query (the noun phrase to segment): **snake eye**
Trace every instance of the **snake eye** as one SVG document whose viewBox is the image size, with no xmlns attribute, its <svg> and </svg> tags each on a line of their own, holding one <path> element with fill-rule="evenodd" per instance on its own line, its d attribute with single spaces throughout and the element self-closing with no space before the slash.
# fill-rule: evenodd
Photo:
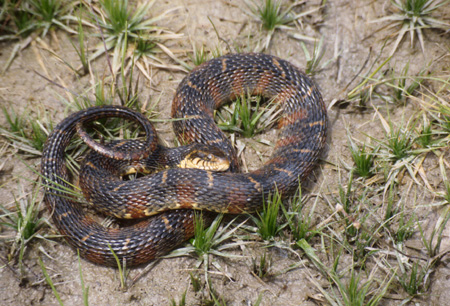
<svg viewBox="0 0 450 306">
<path fill-rule="evenodd" d="M 214 159 L 213 158 L 212 154 L 208 154 L 206 157 L 206 159 L 210 161 L 210 160 Z"/>
</svg>

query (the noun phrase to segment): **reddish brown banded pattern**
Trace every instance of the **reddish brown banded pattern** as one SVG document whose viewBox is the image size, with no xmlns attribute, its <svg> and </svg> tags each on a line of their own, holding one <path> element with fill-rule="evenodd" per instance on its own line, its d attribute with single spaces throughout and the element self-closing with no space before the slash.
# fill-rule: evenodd
<svg viewBox="0 0 450 306">
<path fill-rule="evenodd" d="M 196 192 L 194 186 L 190 185 L 189 182 L 184 182 L 184 183 L 177 186 L 176 187 L 176 198 L 180 209 L 181 208 L 193 208 L 193 204 L 197 203 L 196 202 L 196 197 L 197 199 L 195 192 Z"/>
<path fill-rule="evenodd" d="M 304 137 L 301 135 L 290 135 L 280 139 L 279 140 L 276 147 L 279 148 L 292 145 L 304 140 Z M 276 155 L 275 157 L 277 157 Z"/>
<path fill-rule="evenodd" d="M 218 84 L 214 82 L 210 82 L 209 86 L 209 90 L 210 94 L 214 101 L 215 106 L 216 108 L 222 103 L 223 99 L 223 90 Z"/>
<path fill-rule="evenodd" d="M 275 77 L 275 76 L 272 72 L 268 71 L 264 71 L 263 75 L 262 73 L 255 87 L 254 94 L 257 95 L 262 95 L 266 90 L 269 87 L 270 83 L 274 81 Z M 278 97 L 276 98 L 277 102 L 278 102 Z"/>
<path fill-rule="evenodd" d="M 246 93 L 243 92 L 245 87 L 245 72 L 241 70 L 238 70 L 233 73 L 231 78 L 232 94 L 230 98 L 231 99 L 235 99 L 236 97 Z"/>
<path fill-rule="evenodd" d="M 215 59 L 196 68 L 181 82 L 173 101 L 172 115 L 183 119 L 174 121 L 174 128 L 179 137 L 192 141 L 203 141 L 229 150 L 231 158 L 236 158 L 230 144 L 226 142 L 225 137 L 216 134 L 219 130 L 210 118 L 215 108 L 238 95 L 247 93 L 260 94 L 280 104 L 284 112 L 278 125 L 281 137 L 276 145 L 275 154 L 262 168 L 250 173 L 207 173 L 191 169 L 169 169 L 150 177 L 127 182 L 126 188 L 116 188 L 112 185 L 107 189 L 102 180 L 93 178 L 91 187 L 94 191 L 98 187 L 114 201 L 121 197 L 134 206 L 149 199 L 148 207 L 154 204 L 160 208 L 166 203 L 172 206 L 189 207 L 194 204 L 204 208 L 213 205 L 212 210 L 239 213 L 255 211 L 261 208 L 263 199 L 276 190 L 280 191 L 283 197 L 291 195 L 298 186 L 299 180 L 305 179 L 316 162 L 325 143 L 326 133 L 326 109 L 319 92 L 311 80 L 286 61 L 265 54 L 237 54 Z M 132 226 L 118 229 L 105 228 L 88 217 L 78 204 L 67 198 L 63 192 L 50 188 L 45 197 L 46 205 L 54 212 L 53 219 L 60 232 L 65 234 L 69 243 L 80 250 L 84 257 L 98 263 L 115 266 L 115 260 L 110 251 L 110 246 L 120 260 L 127 260 L 127 267 L 140 264 L 167 252 L 192 236 L 194 231 L 194 214 L 191 210 L 168 211 Z M 45 146 L 42 162 L 42 172 L 49 187 L 61 185 L 71 188 L 65 181 L 69 179 L 65 169 L 64 151 L 73 135 L 78 121 L 87 121 L 105 117 L 118 116 L 132 119 L 135 114 L 130 110 L 119 107 L 92 108 L 72 115 L 58 125 Z M 132 197 L 132 191 L 121 195 L 122 190 L 140 190 L 147 192 L 146 197 L 136 192 L 136 197 Z M 101 171 L 93 167 L 92 172 Z M 114 196 L 114 189 L 120 194 Z M 152 133 L 150 127 L 147 137 Z"/>
<path fill-rule="evenodd" d="M 289 114 L 285 114 L 282 116 L 281 117 L 278 122 L 278 128 L 280 129 L 288 125 L 290 125 L 299 120 L 306 118 L 307 114 L 305 110 L 303 109 L 301 109 Z"/>
<path fill-rule="evenodd" d="M 131 205 L 127 205 L 127 209 L 123 217 L 127 219 L 138 219 L 146 217 L 149 215 L 146 210 L 143 210 L 142 207 L 144 205 L 136 205 L 133 203 L 129 204 Z M 131 198 L 140 200 L 143 204 L 145 201 L 145 197 L 142 197 L 142 195 L 135 193 L 130 193 L 128 196 Z"/>
<path fill-rule="evenodd" d="M 106 261 L 106 257 L 101 253 L 94 249 L 82 249 L 81 253 L 79 254 L 83 257 L 92 262 L 97 263 L 101 265 L 110 265 L 109 262 Z"/>
</svg>

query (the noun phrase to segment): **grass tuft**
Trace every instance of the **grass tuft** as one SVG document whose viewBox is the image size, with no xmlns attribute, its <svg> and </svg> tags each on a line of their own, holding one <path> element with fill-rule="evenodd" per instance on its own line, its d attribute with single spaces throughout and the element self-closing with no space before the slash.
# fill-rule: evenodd
<svg viewBox="0 0 450 306">
<path fill-rule="evenodd" d="M 186 304 L 186 298 L 187 290 L 185 290 L 181 296 L 181 297 L 177 303 L 173 297 L 171 300 L 171 305 L 174 306 L 185 306 Z"/>
<path fill-rule="evenodd" d="M 446 207 L 444 211 L 436 223 L 430 235 L 427 237 L 420 223 L 421 222 L 416 222 L 418 227 L 421 235 L 422 241 L 427 251 L 429 257 L 432 258 L 436 256 L 440 253 L 440 249 L 443 237 L 443 233 L 446 226 L 450 218 L 450 208 Z"/>
<path fill-rule="evenodd" d="M 409 73 L 409 61 L 404 67 L 401 72 L 399 76 L 392 75 L 392 81 L 387 84 L 392 86 L 394 91 L 394 95 L 392 97 L 392 102 L 405 105 L 407 98 L 410 98 L 423 82 L 424 80 L 423 76 L 426 70 L 422 70 L 418 75 L 414 77 L 410 77 L 408 71 Z M 408 86 L 407 84 L 407 80 L 411 78 L 412 80 Z"/>
<path fill-rule="evenodd" d="M 217 215 L 209 227 L 205 228 L 206 223 L 200 212 L 195 215 L 195 226 L 194 230 L 195 234 L 194 238 L 190 240 L 190 245 L 176 250 L 163 257 L 169 258 L 188 255 L 194 253 L 195 253 L 200 260 L 199 264 L 208 260 L 206 259 L 210 254 L 223 257 L 235 257 L 235 256 L 224 251 L 241 245 L 244 243 L 239 241 L 237 242 L 223 243 L 226 241 L 230 240 L 238 229 L 241 228 L 245 221 L 235 227 L 230 229 L 235 219 L 232 220 L 224 226 L 220 226 L 223 218 L 222 214 Z"/>
<path fill-rule="evenodd" d="M 193 61 L 194 66 L 197 66 L 209 60 L 210 58 L 207 51 L 206 50 L 204 45 L 203 45 L 199 48 L 196 47 L 194 43 L 193 47 L 193 51 L 191 57 L 190 56 L 192 63 Z"/>
<path fill-rule="evenodd" d="M 0 225 L 11 228 L 16 232 L 15 236 L 8 239 L 13 242 L 7 259 L 12 260 L 16 255 L 19 265 L 19 270 L 23 273 L 23 261 L 26 248 L 29 243 L 37 238 L 45 239 L 45 237 L 39 234 L 39 230 L 47 223 L 47 219 L 40 216 L 42 205 L 42 200 L 39 199 L 39 186 L 35 186 L 34 191 L 30 194 L 25 194 L 23 190 L 19 189 L 20 196 L 15 201 L 15 209 L 9 209 L 0 205 L 2 213 L 0 216 Z"/>
<path fill-rule="evenodd" d="M 24 111 L 21 115 L 17 115 L 13 108 L 9 111 L 8 111 L 5 107 L 1 107 L 7 122 L 8 126 L 7 128 L 0 127 L 0 134 L 9 139 L 13 145 L 25 152 L 36 155 L 40 155 L 48 135 L 49 131 L 53 130 L 53 122 L 48 119 L 44 121 L 39 118 L 39 114 L 37 115 L 38 119 L 30 116 L 28 111 Z"/>
<path fill-rule="evenodd" d="M 205 228 L 204 220 L 202 216 L 197 215 L 195 221 L 195 237 L 192 241 L 192 245 L 195 249 L 195 251 L 199 257 L 201 257 L 206 254 L 212 251 L 213 247 L 216 243 L 215 236 L 222 220 L 224 215 L 219 215 L 213 222 L 209 228 Z"/>
<path fill-rule="evenodd" d="M 322 60 L 325 53 L 324 44 L 324 39 L 322 36 L 319 41 L 314 41 L 314 46 L 313 50 L 312 55 L 308 51 L 304 42 L 302 40 L 300 43 L 306 59 L 305 73 L 309 75 L 314 75 L 319 72 L 327 66 L 333 59 L 330 59 L 324 63 L 320 64 Z"/>
<path fill-rule="evenodd" d="M 199 276 L 195 274 L 195 276 L 193 273 L 189 273 L 190 277 L 191 285 L 192 285 L 192 289 L 195 293 L 196 292 L 200 291 L 201 287 L 201 280 Z"/>
<path fill-rule="evenodd" d="M 401 160 L 411 155 L 412 142 L 411 139 L 411 132 L 401 127 L 395 127 L 391 124 L 390 131 L 386 136 L 387 139 L 386 146 L 391 154 L 391 158 L 395 161 Z"/>
<path fill-rule="evenodd" d="M 265 251 L 263 255 L 259 257 L 259 260 L 255 258 L 252 258 L 252 273 L 262 280 L 268 280 L 270 277 L 271 273 L 271 269 L 273 261 L 272 262 L 272 257 L 266 253 Z"/>
<path fill-rule="evenodd" d="M 264 30 L 272 31 L 278 26 L 286 24 L 293 20 L 286 15 L 281 12 L 281 2 L 269 0 L 265 0 L 264 4 L 260 7 L 258 9 L 259 16 L 263 26 Z"/>
<path fill-rule="evenodd" d="M 270 102 L 266 106 L 262 107 L 260 106 L 262 97 L 258 96 L 245 95 L 241 95 L 231 107 L 231 108 L 224 107 L 223 112 L 215 112 L 219 120 L 218 126 L 224 131 L 233 133 L 236 132 L 246 138 L 250 138 L 271 126 L 278 118 L 279 106 Z"/>
<path fill-rule="evenodd" d="M 15 24 L 18 30 L 17 35 L 22 35 L 30 34 L 34 32 L 40 32 L 42 37 L 46 36 L 51 28 L 58 28 L 72 34 L 77 33 L 72 29 L 63 23 L 70 18 L 69 12 L 75 2 L 70 2 L 66 3 L 60 0 L 30 0 L 28 1 L 22 1 L 17 7 L 17 13 L 15 20 Z"/>
<path fill-rule="evenodd" d="M 288 208 L 285 207 L 285 205 L 281 205 L 286 224 L 293 241 L 296 242 L 302 239 L 308 241 L 314 237 L 317 231 L 311 231 L 311 225 L 313 216 L 317 202 L 315 202 L 308 215 L 306 213 L 303 209 L 304 207 L 302 196 L 301 186 L 300 185 L 295 195 L 292 199 Z"/>
<path fill-rule="evenodd" d="M 448 0 L 391 0 L 391 3 L 394 9 L 391 15 L 380 18 L 371 22 L 389 22 L 387 29 L 400 28 L 398 32 L 391 35 L 393 36 L 397 36 L 390 54 L 393 55 L 406 34 L 409 33 L 411 46 L 413 46 L 415 37 L 417 36 L 423 53 L 425 54 L 425 44 L 423 30 L 429 28 L 436 28 L 444 30 L 448 30 L 450 25 L 437 17 L 433 17 L 432 14 L 449 2 Z"/>
<path fill-rule="evenodd" d="M 95 47 L 96 51 L 89 57 L 90 62 L 113 48 L 112 71 L 114 74 L 121 67 L 125 67 L 128 60 L 133 59 L 136 61 L 145 56 L 158 61 L 160 63 L 162 62 L 153 55 L 156 44 L 164 51 L 171 52 L 160 44 L 163 40 L 178 38 L 181 36 L 173 33 L 155 25 L 156 22 L 165 18 L 169 13 L 177 8 L 171 9 L 157 16 L 150 18 L 145 18 L 155 1 L 150 1 L 142 4 L 133 9 L 129 5 L 128 0 L 100 0 L 100 10 L 91 11 L 91 18 L 100 28 L 103 41 Z M 130 44 L 133 52 L 127 52 Z M 142 67 L 138 67 L 143 71 Z"/>
<path fill-rule="evenodd" d="M 293 12 L 293 8 L 304 3 L 304 1 L 295 1 L 284 10 L 282 10 L 281 1 L 265 0 L 262 5 L 257 4 L 246 0 L 245 3 L 251 9 L 250 15 L 261 23 L 262 27 L 267 33 L 266 39 L 262 47 L 257 51 L 262 51 L 268 49 L 273 35 L 276 30 L 288 30 L 292 32 L 291 36 L 297 39 L 304 40 L 315 41 L 315 39 L 304 35 L 299 34 L 294 25 L 291 25 L 303 17 L 311 14 L 317 11 L 321 8 L 320 6 L 307 11 L 303 12 L 297 14 Z"/>
<path fill-rule="evenodd" d="M 256 216 L 251 214 L 251 218 L 257 226 L 257 231 L 261 238 L 265 240 L 271 240 L 279 234 L 285 225 L 282 226 L 278 221 L 280 210 L 280 206 L 284 205 L 282 203 L 281 196 L 277 191 L 273 194 L 269 195 L 267 200 L 263 200 L 263 206 L 262 211 L 256 213 Z"/>
<path fill-rule="evenodd" d="M 214 49 L 211 50 L 207 50 L 203 44 L 200 48 L 197 48 L 194 43 L 193 45 L 193 50 L 191 55 L 189 56 L 191 60 L 194 65 L 194 67 L 189 67 L 189 70 L 191 70 L 195 67 L 213 58 L 216 58 L 221 56 L 225 54 L 224 53 L 219 43 Z M 216 27 L 213 24 L 214 28 Z"/>
<path fill-rule="evenodd" d="M 405 211 L 405 207 L 402 207 L 400 214 L 398 223 L 398 227 L 395 233 L 394 239 L 397 244 L 402 243 L 403 243 L 408 239 L 413 236 L 414 233 L 416 229 L 415 223 L 416 219 L 416 217 L 414 214 L 406 220 Z"/>
<path fill-rule="evenodd" d="M 349 138 L 350 142 L 350 149 L 353 160 L 355 164 L 353 171 L 359 176 L 365 178 L 371 177 L 374 173 L 373 164 L 374 166 L 374 156 L 372 152 L 368 152 L 364 143 L 361 147 Z"/>
<path fill-rule="evenodd" d="M 409 273 L 405 272 L 398 276 L 398 281 L 407 294 L 413 297 L 420 294 L 425 292 L 427 289 L 426 279 L 428 268 L 421 265 L 419 261 L 416 261 L 412 266 Z"/>
<path fill-rule="evenodd" d="M 2 35 L 2 31 L 0 31 L 0 41 L 5 40 L 15 40 L 21 38 L 15 45 L 11 53 L 7 62 L 3 67 L 1 74 L 5 73 L 21 50 L 26 49 L 37 36 L 45 37 L 48 33 L 54 29 L 60 29 L 71 34 L 76 34 L 76 31 L 66 24 L 72 19 L 70 13 L 76 1 L 48 0 L 8 1 L 0 2 L 1 7 L 0 12 L 0 22 L 3 15 L 8 17 L 0 26 L 0 30 L 7 29 L 8 34 Z"/>
<path fill-rule="evenodd" d="M 304 240 L 299 240 L 298 245 L 321 273 L 328 279 L 333 287 L 329 292 L 325 291 L 323 287 L 318 282 L 313 282 L 321 292 L 330 305 L 366 306 L 369 305 L 374 306 L 379 304 L 381 300 L 386 294 L 390 284 L 394 278 L 392 276 L 388 281 L 384 280 L 380 283 L 375 277 L 376 268 L 365 280 L 362 276 L 362 272 L 357 273 L 354 266 L 350 266 L 350 275 L 345 277 L 346 272 L 337 273 L 338 262 L 341 256 L 337 256 L 332 269 L 328 268 L 326 264 L 318 257 L 315 250 Z"/>
</svg>

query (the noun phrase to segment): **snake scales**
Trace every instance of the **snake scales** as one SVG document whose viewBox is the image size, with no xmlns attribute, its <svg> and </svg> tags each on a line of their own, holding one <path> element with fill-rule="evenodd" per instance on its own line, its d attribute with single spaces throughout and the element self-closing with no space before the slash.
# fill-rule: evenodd
<svg viewBox="0 0 450 306">
<path fill-rule="evenodd" d="M 87 109 L 71 115 L 58 124 L 47 140 L 43 153 L 41 168 L 46 187 L 45 202 L 52 215 L 53 222 L 66 239 L 84 258 L 103 265 L 117 265 L 109 247 L 121 260 L 126 259 L 127 266 L 139 265 L 166 253 L 194 235 L 193 208 L 238 214 L 257 211 L 261 208 L 263 199 L 277 189 L 285 197 L 289 196 L 298 188 L 298 184 L 308 176 L 324 147 L 326 136 L 326 109 L 318 90 L 311 80 L 290 63 L 274 56 L 253 53 L 229 55 L 214 59 L 199 66 L 183 79 L 178 88 L 172 104 L 172 117 L 184 119 L 173 122 L 174 129 L 181 143 L 197 142 L 215 146 L 223 150 L 231 162 L 232 172 L 238 169 L 237 159 L 230 143 L 214 122 L 213 111 L 230 100 L 247 93 L 271 98 L 283 108 L 278 122 L 279 136 L 272 157 L 259 169 L 250 173 L 218 172 L 195 169 L 167 169 L 152 175 L 129 181 L 123 181 L 106 176 L 108 169 L 99 166 L 89 167 L 79 180 L 91 188 L 87 194 L 93 202 L 104 201 L 106 206 L 118 202 L 116 210 L 121 217 L 144 216 L 160 213 L 129 226 L 118 228 L 107 228 L 98 223 L 83 210 L 77 202 L 68 197 L 62 186 L 71 188 L 67 182 L 70 178 L 63 153 L 76 132 L 77 124 L 111 116 L 137 121 L 143 126 L 147 136 L 146 142 L 139 143 L 124 159 L 140 160 L 159 148 L 153 128 L 144 117 L 126 108 L 113 106 Z M 97 172 L 105 174 L 101 179 L 91 175 Z M 139 156 L 145 148 L 147 153 Z"/>
</svg>

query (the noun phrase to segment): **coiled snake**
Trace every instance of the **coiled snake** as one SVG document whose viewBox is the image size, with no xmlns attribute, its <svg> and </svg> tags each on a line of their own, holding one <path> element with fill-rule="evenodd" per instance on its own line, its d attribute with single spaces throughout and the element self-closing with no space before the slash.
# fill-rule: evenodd
<svg viewBox="0 0 450 306">
<path fill-rule="evenodd" d="M 184 119 L 173 121 L 174 129 L 181 143 L 201 143 L 215 146 L 224 151 L 231 163 L 232 172 L 237 170 L 238 166 L 233 147 L 214 122 L 213 111 L 230 100 L 247 93 L 271 98 L 283 108 L 278 122 L 279 136 L 272 157 L 259 169 L 250 173 L 216 172 L 208 170 L 172 168 L 160 171 L 155 174 L 128 181 L 123 181 L 108 175 L 107 162 L 102 166 L 88 161 L 85 173 L 80 176 L 80 185 L 88 185 L 90 189 L 86 194 L 92 202 L 102 202 L 117 208 L 111 208 L 119 217 L 141 217 L 161 212 L 128 227 L 110 228 L 102 226 L 86 213 L 77 202 L 69 198 L 64 188 L 70 188 L 64 153 L 71 139 L 76 133 L 77 125 L 100 118 L 113 116 L 137 121 L 143 126 L 147 136 L 146 142 L 136 142 L 122 158 L 136 161 L 153 154 L 161 148 L 157 143 L 153 128 L 144 117 L 126 108 L 113 106 L 87 109 L 73 114 L 59 123 L 47 140 L 43 153 L 41 168 L 46 187 L 45 202 L 59 231 L 74 248 L 79 249 L 82 257 L 100 264 L 114 266 L 116 262 L 111 252 L 110 247 L 121 260 L 126 259 L 127 266 L 139 265 L 166 253 L 194 235 L 194 214 L 192 208 L 237 214 L 254 212 L 261 209 L 264 198 L 277 189 L 286 198 L 298 189 L 298 184 L 308 176 L 324 147 L 326 136 L 326 109 L 319 92 L 313 82 L 289 62 L 270 55 L 252 53 L 229 55 L 214 59 L 195 68 L 180 84 L 173 100 L 172 117 Z M 99 148 L 100 155 L 109 155 L 101 148 L 116 150 L 112 145 Z M 128 145 L 123 142 L 121 151 Z"/>
</svg>

